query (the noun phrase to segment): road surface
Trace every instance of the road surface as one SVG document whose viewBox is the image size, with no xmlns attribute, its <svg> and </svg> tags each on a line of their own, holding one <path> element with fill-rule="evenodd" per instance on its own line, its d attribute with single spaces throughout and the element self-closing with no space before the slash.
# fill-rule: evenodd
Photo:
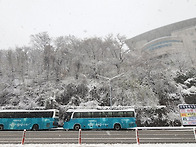
<svg viewBox="0 0 196 147">
<path fill-rule="evenodd" d="M 138 132 L 139 136 L 139 140 L 141 144 L 144 143 L 196 143 L 193 130 L 189 129 L 185 130 L 139 130 Z M 112 144 L 118 143 L 129 144 L 135 144 L 136 142 L 136 134 L 135 130 L 130 130 L 116 131 L 110 130 L 94 131 L 91 130 L 87 131 L 82 131 L 81 133 L 82 143 L 89 144 L 101 144 L 105 143 Z M 27 131 L 26 134 L 24 143 L 27 144 L 57 144 L 78 143 L 78 139 L 79 133 L 76 131 L 72 131 L 56 130 L 54 131 Z M 23 132 L 24 131 L 0 131 L 0 144 L 20 144 L 22 140 Z"/>
</svg>

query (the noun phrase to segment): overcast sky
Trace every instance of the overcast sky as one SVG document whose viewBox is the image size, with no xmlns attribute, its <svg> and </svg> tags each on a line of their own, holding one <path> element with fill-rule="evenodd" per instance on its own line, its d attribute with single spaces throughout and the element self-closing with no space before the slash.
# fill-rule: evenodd
<svg viewBox="0 0 196 147">
<path fill-rule="evenodd" d="M 0 0 L 0 49 L 14 48 L 17 46 L 29 45 L 30 35 L 46 31 L 52 37 L 64 36 L 69 35 L 74 35 L 80 38 L 97 36 L 98 37 L 103 37 L 111 33 L 115 35 L 117 34 L 124 35 L 128 38 L 130 38 L 145 32 L 165 25 L 184 20 L 196 17 L 196 0 Z"/>
</svg>

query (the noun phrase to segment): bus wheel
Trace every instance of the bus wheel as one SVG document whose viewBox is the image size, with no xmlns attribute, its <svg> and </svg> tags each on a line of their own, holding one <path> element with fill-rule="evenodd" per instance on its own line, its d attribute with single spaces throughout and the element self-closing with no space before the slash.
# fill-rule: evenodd
<svg viewBox="0 0 196 147">
<path fill-rule="evenodd" d="M 80 129 L 80 125 L 78 124 L 77 123 L 74 127 L 74 130 L 78 131 Z"/>
<path fill-rule="evenodd" d="M 32 131 L 38 131 L 39 129 L 39 125 L 38 124 L 34 124 L 32 128 Z"/>
<path fill-rule="evenodd" d="M 0 125 L 0 131 L 4 130 L 4 126 L 2 125 Z"/>
<path fill-rule="evenodd" d="M 118 131 L 118 130 L 122 129 L 121 128 L 120 124 L 115 124 L 114 127 L 114 129 Z"/>
</svg>

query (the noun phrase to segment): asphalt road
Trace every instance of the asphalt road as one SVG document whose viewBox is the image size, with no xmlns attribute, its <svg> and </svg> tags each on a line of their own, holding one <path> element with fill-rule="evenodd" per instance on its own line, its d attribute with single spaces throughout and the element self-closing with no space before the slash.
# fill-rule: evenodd
<svg viewBox="0 0 196 147">
<path fill-rule="evenodd" d="M 196 141 L 194 135 L 193 130 L 189 129 L 185 130 L 140 130 L 138 131 L 140 143 L 192 143 L 196 143 Z M 112 143 L 112 144 L 116 143 L 131 144 L 136 143 L 136 134 L 135 130 L 130 130 L 116 131 L 110 130 L 94 131 L 90 130 L 88 131 L 82 131 L 81 133 L 82 143 L 88 144 L 107 143 Z M 79 133 L 76 131 L 72 131 L 56 130 L 54 131 L 27 131 L 26 134 L 24 143 L 27 144 L 57 144 L 78 143 L 78 139 Z M 0 144 L 20 144 L 22 140 L 23 132 L 24 131 L 0 131 Z"/>
</svg>

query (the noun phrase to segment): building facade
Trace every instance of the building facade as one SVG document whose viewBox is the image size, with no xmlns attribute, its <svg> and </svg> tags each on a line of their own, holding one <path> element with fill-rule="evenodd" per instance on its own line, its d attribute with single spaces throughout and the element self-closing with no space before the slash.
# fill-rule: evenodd
<svg viewBox="0 0 196 147">
<path fill-rule="evenodd" d="M 192 18 L 194 19 L 190 19 L 172 24 L 159 28 L 152 30 L 132 38 L 125 41 L 129 48 L 132 49 L 136 50 L 140 53 L 145 52 L 149 52 L 152 57 L 156 56 L 160 56 L 166 54 L 171 54 L 178 53 L 187 54 L 194 64 L 196 64 L 196 18 Z"/>
</svg>

